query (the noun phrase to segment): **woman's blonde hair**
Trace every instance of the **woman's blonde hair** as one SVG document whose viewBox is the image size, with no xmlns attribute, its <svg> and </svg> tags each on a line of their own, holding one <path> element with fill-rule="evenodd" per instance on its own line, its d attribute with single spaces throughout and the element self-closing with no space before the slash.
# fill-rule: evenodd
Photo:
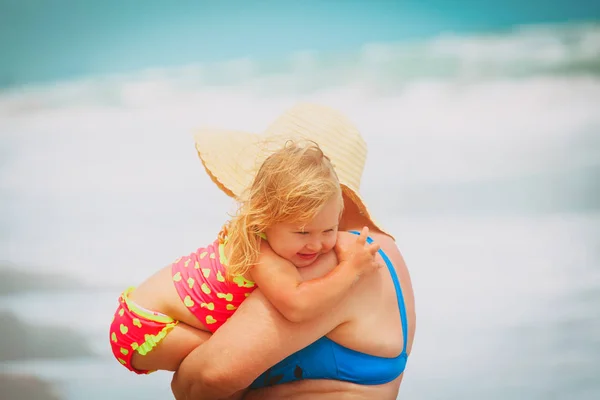
<svg viewBox="0 0 600 400">
<path fill-rule="evenodd" d="M 283 222 L 290 223 L 309 223 L 331 198 L 338 197 L 341 208 L 343 207 L 342 190 L 333 166 L 317 144 L 311 141 L 299 142 L 290 140 L 279 150 L 267 157 L 258 171 L 251 185 L 242 196 L 236 215 L 223 228 L 219 238 L 225 242 L 226 269 L 228 278 L 243 275 L 257 262 L 260 250 L 261 234 L 272 225 Z"/>
</svg>

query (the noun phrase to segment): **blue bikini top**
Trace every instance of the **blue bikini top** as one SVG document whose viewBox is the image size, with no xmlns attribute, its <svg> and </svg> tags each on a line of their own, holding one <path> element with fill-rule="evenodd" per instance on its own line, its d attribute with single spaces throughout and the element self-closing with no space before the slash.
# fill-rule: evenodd
<svg viewBox="0 0 600 400">
<path fill-rule="evenodd" d="M 254 389 L 306 379 L 325 379 L 345 381 L 365 385 L 378 385 L 392 381 L 402 374 L 405 368 L 408 356 L 406 352 L 407 346 L 408 325 L 405 305 L 401 288 L 395 269 L 386 254 L 380 248 L 379 253 L 385 262 L 394 284 L 401 319 L 404 343 L 401 354 L 396 357 L 391 358 L 375 356 L 350 349 L 335 342 L 325 336 L 301 350 L 289 356 L 260 375 L 252 384 L 250 388 Z M 369 236 L 366 241 L 370 244 L 374 241 Z M 358 235 L 361 233 L 354 231 L 349 232 Z"/>
</svg>

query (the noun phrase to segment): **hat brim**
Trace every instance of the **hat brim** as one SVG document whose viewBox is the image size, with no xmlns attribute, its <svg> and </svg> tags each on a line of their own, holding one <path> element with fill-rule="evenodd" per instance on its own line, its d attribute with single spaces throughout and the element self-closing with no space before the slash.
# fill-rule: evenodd
<svg viewBox="0 0 600 400">
<path fill-rule="evenodd" d="M 255 173 L 260 139 L 259 135 L 237 131 L 205 129 L 198 131 L 194 136 L 196 151 L 206 171 L 214 183 L 229 196 L 237 199 L 250 184 Z"/>
<path fill-rule="evenodd" d="M 264 135 L 240 131 L 217 129 L 200 129 L 194 134 L 195 148 L 203 166 L 212 181 L 227 195 L 237 200 L 251 183 L 257 170 L 268 154 L 283 145 L 289 138 L 277 137 L 264 138 Z M 373 227 L 390 236 L 374 219 L 360 195 L 357 191 L 340 181 L 344 193 L 356 206 L 359 213 L 371 223 Z"/>
</svg>

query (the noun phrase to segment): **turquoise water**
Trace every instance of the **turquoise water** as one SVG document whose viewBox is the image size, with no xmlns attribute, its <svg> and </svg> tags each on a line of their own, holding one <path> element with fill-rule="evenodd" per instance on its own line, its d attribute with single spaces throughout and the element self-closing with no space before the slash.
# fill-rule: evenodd
<svg viewBox="0 0 600 400">
<path fill-rule="evenodd" d="M 306 0 L 302 3 L 268 0 L 253 2 L 239 0 L 215 1 L 199 0 L 178 2 L 176 6 L 157 0 L 123 2 L 115 0 L 96 1 L 85 0 L 62 3 L 43 1 L 1 0 L 0 5 L 0 52 L 4 61 L 0 64 L 0 87 L 27 85 L 33 82 L 48 82 L 76 77 L 136 71 L 153 66 L 168 67 L 233 59 L 266 58 L 272 62 L 290 53 L 308 50 L 330 53 L 350 51 L 369 43 L 385 43 L 427 38 L 445 32 L 477 33 L 504 30 L 516 25 L 600 19 L 600 7 L 594 2 L 579 0 L 560 2 L 507 0 L 502 2 L 463 0 L 448 2 L 444 0 L 362 1 L 353 0 L 331 1 Z"/>
<path fill-rule="evenodd" d="M 0 311 L 13 311 L 26 323 L 70 327 L 85 336 L 96 357 L 3 363 L 2 370 L 30 372 L 56 382 L 66 399 L 97 398 L 169 398 L 169 373 L 140 377 L 129 374 L 109 357 L 106 329 L 120 288 L 136 283 L 173 259 L 211 241 L 232 207 L 227 197 L 216 190 L 200 166 L 191 141 L 191 130 L 201 124 L 260 132 L 279 113 L 299 100 L 319 101 L 340 109 L 356 121 L 370 147 L 361 189 L 374 214 L 395 234 L 413 277 L 419 317 L 416 339 L 400 398 L 437 399 L 597 399 L 600 394 L 595 372 L 600 370 L 600 267 L 600 206 L 597 182 L 600 175 L 600 118 L 596 110 L 600 99 L 600 31 L 597 23 L 527 27 L 493 34 L 445 35 L 412 43 L 380 43 L 345 52 L 309 52 L 290 54 L 271 63 L 258 59 L 208 63 L 62 81 L 0 91 L 0 261 L 36 273 L 59 272 L 93 287 L 90 291 L 18 293 L 0 298 Z M 390 156 L 397 160 L 397 168 L 389 169 Z"/>
</svg>

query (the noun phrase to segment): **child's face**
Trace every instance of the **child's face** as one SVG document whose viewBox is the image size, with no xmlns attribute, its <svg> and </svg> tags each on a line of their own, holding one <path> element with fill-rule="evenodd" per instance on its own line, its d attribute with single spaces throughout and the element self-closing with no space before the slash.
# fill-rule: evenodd
<svg viewBox="0 0 600 400">
<path fill-rule="evenodd" d="M 337 233 L 341 208 L 341 202 L 338 198 L 334 197 L 326 203 L 322 210 L 310 221 L 302 227 L 297 224 L 283 223 L 278 223 L 267 229 L 265 233 L 267 236 L 269 244 L 275 253 L 291 262 L 297 267 L 305 267 L 310 265 L 322 254 L 329 252 L 335 245 L 337 238 Z"/>
</svg>

